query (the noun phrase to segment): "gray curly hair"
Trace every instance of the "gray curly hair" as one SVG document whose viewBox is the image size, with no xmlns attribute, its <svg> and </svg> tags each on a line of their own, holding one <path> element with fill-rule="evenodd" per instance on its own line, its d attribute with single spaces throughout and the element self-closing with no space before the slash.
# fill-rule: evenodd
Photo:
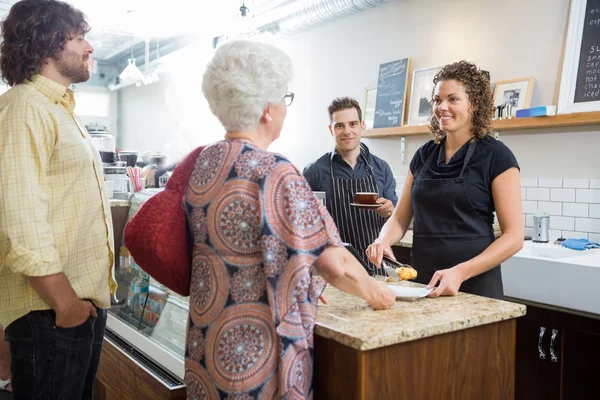
<svg viewBox="0 0 600 400">
<path fill-rule="evenodd" d="M 277 104 L 283 100 L 293 75 L 291 59 L 284 52 L 269 44 L 257 41 L 243 40 L 236 40 L 224 44 L 217 49 L 203 76 L 202 90 L 212 112 L 216 116 L 227 131 L 241 131 L 255 128 L 258 124 L 266 106 L 270 104 Z"/>
</svg>

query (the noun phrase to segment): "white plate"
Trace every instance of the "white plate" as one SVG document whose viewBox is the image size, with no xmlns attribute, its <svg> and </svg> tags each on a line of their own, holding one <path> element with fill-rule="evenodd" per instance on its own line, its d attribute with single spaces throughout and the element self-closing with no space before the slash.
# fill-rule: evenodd
<svg viewBox="0 0 600 400">
<path fill-rule="evenodd" d="M 384 204 L 366 204 L 354 203 L 350 203 L 351 206 L 361 209 L 376 209 L 382 206 Z"/>
<path fill-rule="evenodd" d="M 424 287 L 423 288 L 398 286 L 392 285 L 388 285 L 396 294 L 396 298 L 402 300 L 413 300 L 426 297 L 434 289 L 428 289 Z"/>
</svg>

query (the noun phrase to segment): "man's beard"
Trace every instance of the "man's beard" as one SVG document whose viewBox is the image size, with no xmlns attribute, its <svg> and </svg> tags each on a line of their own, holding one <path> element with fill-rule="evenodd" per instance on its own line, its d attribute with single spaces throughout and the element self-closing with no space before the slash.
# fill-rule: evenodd
<svg viewBox="0 0 600 400">
<path fill-rule="evenodd" d="M 80 83 L 89 80 L 90 74 L 83 61 L 83 57 L 73 51 L 64 50 L 57 62 L 57 68 L 59 73 L 69 79 L 73 83 Z"/>
</svg>

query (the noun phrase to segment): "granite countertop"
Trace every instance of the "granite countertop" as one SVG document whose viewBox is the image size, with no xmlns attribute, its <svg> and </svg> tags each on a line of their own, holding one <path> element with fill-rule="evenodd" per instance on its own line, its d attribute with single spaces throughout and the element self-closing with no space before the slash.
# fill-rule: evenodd
<svg viewBox="0 0 600 400">
<path fill-rule="evenodd" d="M 127 207 L 130 205 L 130 201 L 129 200 L 121 199 L 109 199 L 110 206 L 113 207 Z"/>
<path fill-rule="evenodd" d="M 462 293 L 453 297 L 443 297 L 435 299 L 425 298 L 412 301 L 397 301 L 391 309 L 383 311 L 373 311 L 364 300 L 344 293 L 329 285 L 325 292 L 329 305 L 319 304 L 318 317 L 314 333 L 358 350 L 370 350 L 428 337 L 519 317 L 525 315 L 526 307 L 519 304 Z M 423 285 L 410 282 L 400 282 L 400 286 L 422 287 Z"/>
<path fill-rule="evenodd" d="M 413 248 L 412 247 L 413 237 L 413 230 L 408 230 L 403 238 L 395 244 L 393 246 Z"/>
</svg>

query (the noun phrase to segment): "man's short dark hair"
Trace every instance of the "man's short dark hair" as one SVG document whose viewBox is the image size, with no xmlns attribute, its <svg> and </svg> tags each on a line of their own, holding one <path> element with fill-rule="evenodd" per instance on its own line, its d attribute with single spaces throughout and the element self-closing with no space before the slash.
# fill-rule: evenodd
<svg viewBox="0 0 600 400">
<path fill-rule="evenodd" d="M 55 0 L 21 0 L 12 6 L 8 15 L 1 24 L 2 40 L 0 47 L 0 70 L 3 80 L 11 86 L 29 80 L 41 70 L 42 62 L 48 58 L 57 58 L 62 53 L 68 40 L 80 34 L 85 34 L 90 30 L 84 14 L 67 3 Z"/>
<path fill-rule="evenodd" d="M 335 98 L 329 106 L 328 109 L 330 120 L 330 122 L 333 122 L 333 113 L 341 110 L 354 108 L 358 111 L 359 122 L 362 122 L 362 113 L 360 105 L 358 101 L 352 98 L 348 97 L 338 97 L 340 98 Z"/>
</svg>

